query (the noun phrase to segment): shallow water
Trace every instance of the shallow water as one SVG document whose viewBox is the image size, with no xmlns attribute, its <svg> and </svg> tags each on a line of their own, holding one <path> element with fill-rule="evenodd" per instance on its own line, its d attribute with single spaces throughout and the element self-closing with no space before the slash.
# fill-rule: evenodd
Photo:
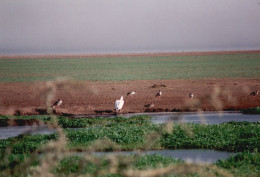
<svg viewBox="0 0 260 177">
<path fill-rule="evenodd" d="M 150 115 L 154 117 L 155 118 L 151 119 L 152 123 L 159 124 L 166 123 L 170 121 L 175 122 L 182 123 L 186 123 L 205 124 L 219 124 L 232 121 L 237 122 L 241 122 L 245 121 L 252 122 L 256 122 L 260 121 L 260 115 L 251 115 L 239 113 L 229 112 L 211 113 L 208 112 L 204 113 L 165 113 L 161 114 L 161 113 Z"/>
<path fill-rule="evenodd" d="M 135 154 L 144 155 L 148 154 L 150 155 L 155 154 L 167 157 L 177 158 L 189 163 L 202 163 L 211 164 L 216 162 L 219 160 L 226 159 L 236 154 L 236 153 L 217 151 L 213 150 L 195 149 L 184 149 L 180 150 L 157 150 L 149 151 L 137 152 L 133 151 L 111 152 L 98 152 L 94 154 L 101 155 L 131 155 Z M 77 155 L 86 155 L 86 153 L 77 153 Z"/>
<path fill-rule="evenodd" d="M 4 127 L 0 127 L 0 139 L 4 139 L 12 137 L 15 137 L 24 134 L 30 134 L 34 135 L 37 134 L 50 134 L 55 132 L 55 130 L 53 129 L 48 128 L 48 126 L 46 125 L 34 125 L 32 126 L 14 126 Z"/>
<path fill-rule="evenodd" d="M 170 113 L 166 112 L 168 113 L 139 113 L 129 114 L 119 115 L 125 117 L 130 117 L 138 115 L 148 115 L 154 117 L 151 120 L 152 123 L 159 124 L 170 122 L 185 123 L 208 124 L 221 124 L 221 123 L 233 121 L 238 122 L 246 121 L 251 122 L 259 122 L 260 120 L 260 115 L 248 115 L 235 112 L 226 112 L 220 113 L 204 112 L 203 114 L 193 113 Z M 55 130 L 51 129 L 46 125 L 35 125 L 33 126 L 16 126 L 4 127 L 0 127 L 0 139 L 4 139 L 18 136 L 22 134 L 50 134 L 55 132 Z M 115 116 L 110 116 L 113 117 Z"/>
</svg>

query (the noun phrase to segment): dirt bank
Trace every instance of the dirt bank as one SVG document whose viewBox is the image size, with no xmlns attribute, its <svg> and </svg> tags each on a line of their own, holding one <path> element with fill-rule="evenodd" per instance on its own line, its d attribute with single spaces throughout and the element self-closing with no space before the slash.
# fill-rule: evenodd
<svg viewBox="0 0 260 177">
<path fill-rule="evenodd" d="M 190 80 L 157 80 L 106 82 L 97 82 L 93 81 L 79 82 L 67 82 L 60 84 L 42 82 L 34 83 L 0 83 L 0 114 L 19 114 L 23 115 L 36 114 L 46 114 L 46 98 L 54 102 L 59 98 L 63 99 L 63 104 L 55 110 L 59 114 L 112 114 L 114 111 L 114 104 L 115 100 L 120 98 L 120 96 L 124 96 L 125 102 L 122 112 L 127 113 L 146 112 L 198 110 L 196 109 L 209 110 L 228 109 L 233 110 L 237 110 L 251 107 L 260 106 L 260 95 L 254 96 L 249 96 L 250 92 L 260 89 L 260 78 L 252 78 L 248 79 L 212 79 Z M 126 97 L 126 93 L 133 90 L 137 92 L 133 97 Z M 162 91 L 162 97 L 154 97 L 160 88 Z M 194 99 L 189 99 L 189 93 L 194 93 Z M 144 106 L 151 103 L 155 105 L 149 108 Z"/>
</svg>

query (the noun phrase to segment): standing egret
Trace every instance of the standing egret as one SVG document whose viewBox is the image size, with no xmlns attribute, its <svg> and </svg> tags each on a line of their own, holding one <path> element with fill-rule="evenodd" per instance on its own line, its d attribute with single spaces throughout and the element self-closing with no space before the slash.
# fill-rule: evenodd
<svg viewBox="0 0 260 177">
<path fill-rule="evenodd" d="M 115 102 L 115 106 L 116 112 L 120 111 L 123 107 L 124 103 L 123 96 L 121 96 L 120 100 L 116 100 Z"/>
<path fill-rule="evenodd" d="M 193 93 L 190 93 L 189 96 L 190 100 L 191 99 L 194 97 Z"/>
</svg>

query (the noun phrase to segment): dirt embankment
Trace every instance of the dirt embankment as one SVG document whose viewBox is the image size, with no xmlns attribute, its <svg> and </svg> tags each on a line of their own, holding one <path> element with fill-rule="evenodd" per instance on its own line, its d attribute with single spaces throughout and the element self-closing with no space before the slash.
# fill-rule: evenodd
<svg viewBox="0 0 260 177">
<path fill-rule="evenodd" d="M 166 111 L 194 111 L 199 109 L 206 110 L 237 110 L 252 107 L 260 106 L 260 95 L 250 96 L 251 91 L 260 90 L 260 78 L 251 78 L 249 79 L 212 79 L 190 80 L 157 80 L 102 82 L 89 81 L 72 83 L 73 82 L 59 84 L 42 82 L 36 83 L 0 83 L 0 114 L 19 114 L 23 115 L 38 114 L 46 114 L 46 103 L 51 104 L 60 98 L 64 101 L 56 110 L 57 114 L 114 114 L 114 101 L 124 95 L 125 102 L 122 113 L 151 112 Z M 138 92 L 132 98 L 125 95 L 130 91 L 134 91 Z M 155 96 L 159 89 L 162 91 L 162 96 L 156 98 Z M 195 94 L 192 99 L 189 98 L 189 93 Z M 147 107 L 149 104 L 153 104 L 153 107 Z"/>
</svg>

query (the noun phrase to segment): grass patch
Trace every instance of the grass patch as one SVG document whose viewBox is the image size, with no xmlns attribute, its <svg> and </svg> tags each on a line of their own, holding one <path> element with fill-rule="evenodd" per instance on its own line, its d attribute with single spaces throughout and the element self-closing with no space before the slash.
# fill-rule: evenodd
<svg viewBox="0 0 260 177">
<path fill-rule="evenodd" d="M 235 176 L 258 176 L 260 172 L 260 153 L 254 153 L 244 152 L 236 155 L 230 158 L 225 160 L 221 160 L 216 163 L 216 166 L 225 169 Z M 76 175 L 85 174 L 98 174 L 98 171 L 104 170 L 108 170 L 109 165 L 109 161 L 108 161 L 101 157 L 98 157 L 100 162 L 97 164 L 90 162 L 83 161 L 83 157 L 77 156 L 71 156 L 63 159 L 55 170 L 55 173 L 59 175 L 67 175 L 72 174 Z M 119 165 L 122 170 L 127 167 L 126 163 L 132 163 L 132 168 L 136 170 L 141 170 L 158 169 L 166 167 L 174 166 L 178 166 L 180 168 L 184 168 L 184 162 L 180 160 L 175 159 L 158 155 L 149 155 L 139 156 L 133 155 L 131 156 L 127 156 L 128 161 L 124 161 Z M 197 172 L 190 172 L 189 172 L 188 168 L 185 176 L 200 176 Z M 174 172 L 167 175 L 176 176 Z M 111 174 L 109 175 L 122 176 L 118 174 Z M 80 163 L 85 163 L 85 166 Z"/>
<path fill-rule="evenodd" d="M 59 125 L 64 128 L 80 128 L 96 126 L 111 126 L 116 123 L 127 122 L 131 124 L 136 124 L 134 123 L 140 124 L 144 123 L 148 120 L 152 118 L 148 116 L 135 116 L 128 118 L 121 117 L 111 118 L 101 118 L 103 117 L 97 118 L 70 118 L 62 116 L 55 116 L 55 118 L 57 118 Z M 52 117 L 48 115 L 38 115 L 36 116 L 0 116 L 0 127 L 3 127 L 14 124 L 14 123 L 18 125 L 32 124 L 38 121 L 46 124 L 52 120 Z"/>
<path fill-rule="evenodd" d="M 242 110 L 242 113 L 245 114 L 260 114 L 260 107 L 253 107 L 255 108 L 250 108 Z"/>
<path fill-rule="evenodd" d="M 65 117 L 59 117 L 58 120 L 59 124 L 64 128 L 81 128 L 86 127 L 101 126 L 105 126 L 105 127 L 109 126 L 113 126 L 114 124 L 126 122 L 130 124 L 140 124 L 138 125 L 148 122 L 146 121 L 151 119 L 151 117 L 147 116 L 134 116 L 130 118 L 121 117 L 111 118 L 85 118 L 73 119 Z"/>
<path fill-rule="evenodd" d="M 217 166 L 221 167 L 226 169 L 236 176 L 259 176 L 260 172 L 260 153 L 256 153 L 244 152 L 237 154 L 237 155 L 225 160 L 221 160 L 216 163 Z"/>
<path fill-rule="evenodd" d="M 53 80 L 58 77 L 66 77 L 77 80 L 92 80 L 107 81 L 111 80 L 115 81 L 126 80 L 142 80 L 165 79 L 190 79 L 213 78 L 239 78 L 260 77 L 260 70 L 258 66 L 260 66 L 259 54 L 233 54 L 231 55 L 219 55 L 197 56 L 181 56 L 159 57 L 146 57 L 102 58 L 84 58 L 36 59 L 0 59 L 0 82 L 27 82 Z M 118 74 L 119 71 L 122 74 Z"/>
<path fill-rule="evenodd" d="M 256 149 L 260 149 L 260 144 L 259 140 L 260 134 L 260 122 L 253 123 L 245 122 L 230 122 L 217 125 L 204 125 L 194 124 L 174 125 L 172 133 L 165 133 L 162 135 L 161 144 L 164 147 L 168 149 L 187 149 L 192 148 L 196 149 L 200 148 L 205 149 L 212 149 L 225 151 L 238 152 L 244 151 L 246 150 L 253 151 Z"/>
<path fill-rule="evenodd" d="M 147 143 L 153 139 L 153 143 L 149 149 L 211 149 L 234 152 L 241 152 L 247 150 L 252 152 L 256 149 L 260 149 L 260 144 L 259 140 L 260 134 L 260 123 L 238 122 L 233 122 L 216 125 L 183 124 L 174 124 L 172 128 L 172 132 L 163 131 L 163 125 L 155 125 L 147 121 L 141 120 L 139 121 L 134 118 L 127 121 L 110 123 L 105 126 L 98 126 L 90 128 L 77 129 L 73 130 L 69 129 L 64 129 L 68 142 L 68 147 L 72 149 L 82 150 L 87 149 L 90 144 L 97 140 L 107 139 L 118 145 L 125 150 L 132 150 L 149 146 Z M 10 138 L 6 140 L 0 140 L 0 146 L 1 152 L 4 152 L 6 148 L 12 145 L 12 153 L 30 153 L 39 147 L 39 146 L 57 138 L 56 133 L 51 135 L 33 135 L 35 136 L 26 135 L 15 138 Z"/>
<path fill-rule="evenodd" d="M 102 174 L 102 170 L 107 171 L 108 171 L 110 163 L 109 160 L 108 160 L 103 157 L 94 157 L 100 162 L 96 163 L 92 163 L 94 162 L 84 160 L 84 158 L 79 156 L 69 156 L 71 157 L 67 157 L 60 161 L 59 165 L 54 170 L 56 174 L 60 175 L 64 175 L 75 174 L 73 175 L 88 174 L 97 175 L 101 172 Z M 179 164 L 183 164 L 184 162 L 180 160 L 175 159 L 158 155 L 145 155 L 141 156 L 133 155 L 130 155 L 126 156 L 117 156 L 120 160 L 118 167 L 120 169 L 119 173 L 127 168 L 130 163 L 131 167 L 136 170 L 140 170 L 155 169 L 166 167 L 172 165 Z M 123 176 L 119 174 L 108 174 L 106 175 L 99 175 L 102 176 Z M 123 160 L 123 159 L 127 159 L 128 160 Z M 84 163 L 84 165 L 81 164 Z"/>
</svg>

